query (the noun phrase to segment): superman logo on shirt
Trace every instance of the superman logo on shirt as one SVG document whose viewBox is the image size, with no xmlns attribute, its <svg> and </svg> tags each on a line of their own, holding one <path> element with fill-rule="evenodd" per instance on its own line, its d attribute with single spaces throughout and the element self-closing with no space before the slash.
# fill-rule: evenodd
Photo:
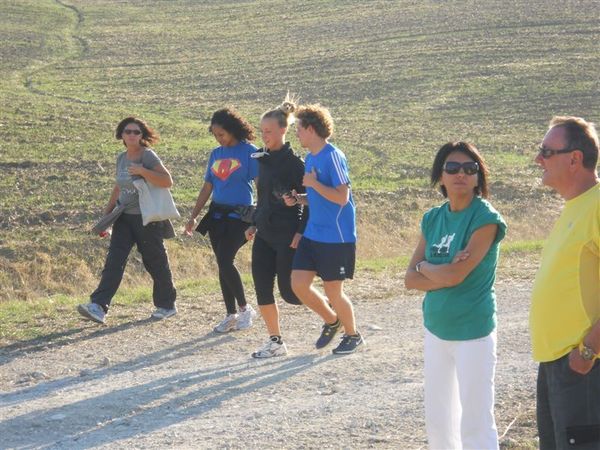
<svg viewBox="0 0 600 450">
<path fill-rule="evenodd" d="M 218 178 L 224 182 L 230 175 L 241 167 L 241 162 L 237 159 L 229 158 L 227 159 L 219 159 L 214 162 L 211 167 L 211 172 Z"/>
</svg>

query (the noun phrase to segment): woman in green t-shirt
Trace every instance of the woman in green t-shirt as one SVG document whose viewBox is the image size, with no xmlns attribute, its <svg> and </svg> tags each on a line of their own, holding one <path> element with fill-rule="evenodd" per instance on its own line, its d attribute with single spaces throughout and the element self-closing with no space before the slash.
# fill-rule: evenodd
<svg viewBox="0 0 600 450">
<path fill-rule="evenodd" d="M 496 361 L 496 307 L 494 285 L 500 242 L 506 234 L 506 224 L 498 212 L 485 199 L 488 194 L 487 180 L 489 172 L 483 157 L 474 145 L 464 142 L 446 143 L 439 150 L 434 161 L 431 174 L 431 184 L 438 187 L 447 201 L 425 213 L 421 223 L 421 237 L 405 275 L 406 288 L 426 291 L 423 307 L 425 331 L 425 409 L 428 440 L 431 448 L 498 448 L 498 439 L 493 410 L 494 400 L 494 376 Z"/>
</svg>

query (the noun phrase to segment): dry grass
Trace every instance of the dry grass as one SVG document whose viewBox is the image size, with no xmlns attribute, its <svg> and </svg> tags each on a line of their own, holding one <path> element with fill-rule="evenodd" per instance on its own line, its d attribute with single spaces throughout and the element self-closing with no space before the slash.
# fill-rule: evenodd
<svg viewBox="0 0 600 450">
<path fill-rule="evenodd" d="M 0 4 L 0 56 L 5 63 L 0 69 L 0 94 L 4 100 L 0 131 L 0 300 L 42 298 L 60 293 L 83 296 L 93 289 L 105 257 L 105 243 L 84 233 L 108 197 L 113 181 L 114 158 L 121 145 L 112 139 L 114 125 L 123 115 L 142 114 L 164 137 L 157 150 L 175 177 L 174 196 L 185 218 L 199 189 L 208 152 L 215 143 L 205 129 L 212 110 L 231 103 L 256 124 L 260 113 L 278 103 L 287 90 L 300 94 L 304 101 L 318 101 L 330 107 L 336 121 L 335 142 L 348 156 L 358 209 L 359 259 L 372 267 L 371 261 L 407 258 L 415 245 L 421 213 L 441 200 L 428 186 L 428 171 L 434 152 L 445 140 L 470 139 L 480 147 L 491 165 L 493 202 L 509 223 L 508 243 L 544 239 L 561 202 L 539 184 L 539 173 L 532 162 L 533 151 L 552 113 L 575 113 L 597 121 L 596 80 L 600 58 L 594 41 L 598 31 L 594 2 L 517 1 L 508 9 L 503 1 L 455 2 L 450 8 L 437 3 L 336 1 L 287 3 L 279 0 L 238 2 L 153 2 L 27 0 Z M 174 241 L 168 244 L 176 280 L 182 282 L 214 272 L 214 265 L 205 242 Z M 133 255 L 124 285 L 132 287 L 148 282 L 139 263 Z M 243 269 L 247 270 L 247 250 L 239 256 Z"/>
</svg>

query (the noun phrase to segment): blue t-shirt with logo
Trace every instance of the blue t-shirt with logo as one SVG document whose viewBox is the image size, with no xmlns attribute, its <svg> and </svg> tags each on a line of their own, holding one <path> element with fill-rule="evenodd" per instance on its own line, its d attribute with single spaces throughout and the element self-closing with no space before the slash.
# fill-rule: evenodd
<svg viewBox="0 0 600 450">
<path fill-rule="evenodd" d="M 356 243 L 355 207 L 351 190 L 348 203 L 343 206 L 330 201 L 321 195 L 314 189 L 310 187 L 306 189 L 309 207 L 309 219 L 304 233 L 305 237 L 314 241 L 326 243 Z M 347 162 L 344 153 L 328 142 L 323 149 L 316 155 L 308 154 L 305 160 L 305 173 L 311 173 L 314 167 L 319 182 L 329 187 L 336 187 L 342 185 L 350 185 Z"/>
<path fill-rule="evenodd" d="M 456 286 L 428 291 L 423 302 L 424 324 L 431 333 L 444 340 L 468 340 L 486 336 L 494 330 L 496 325 L 496 306 L 494 285 L 496 268 L 499 255 L 499 244 L 506 234 L 507 226 L 500 214 L 485 200 L 475 196 L 470 205 L 463 210 L 455 212 L 451 211 L 447 202 L 426 212 L 421 223 L 421 230 L 426 242 L 425 259 L 432 264 L 441 264 L 450 263 L 457 252 L 464 249 L 475 231 L 485 225 L 498 224 L 498 230 L 494 241 L 484 258 L 462 282 Z"/>
<path fill-rule="evenodd" d="M 241 140 L 237 145 L 229 147 L 218 147 L 213 150 L 210 155 L 204 179 L 213 185 L 212 200 L 216 203 L 233 206 L 242 205 L 247 206 L 253 204 L 253 195 L 252 182 L 258 175 L 258 161 L 249 156 L 258 149 L 252 144 Z"/>
</svg>

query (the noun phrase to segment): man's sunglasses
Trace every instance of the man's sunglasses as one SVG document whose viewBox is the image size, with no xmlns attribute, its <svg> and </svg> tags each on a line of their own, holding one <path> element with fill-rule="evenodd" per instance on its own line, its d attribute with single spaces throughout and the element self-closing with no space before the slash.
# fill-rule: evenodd
<svg viewBox="0 0 600 450">
<path fill-rule="evenodd" d="M 131 134 L 136 135 L 140 135 L 143 133 L 139 130 L 130 129 L 127 129 L 123 130 L 123 133 L 128 135 Z"/>
<path fill-rule="evenodd" d="M 447 161 L 444 165 L 443 171 L 452 175 L 457 174 L 462 167 L 464 173 L 467 175 L 473 175 L 479 172 L 479 163 L 472 161 L 461 163 L 453 161 Z"/>
<path fill-rule="evenodd" d="M 542 157 L 542 158 L 547 159 L 557 154 L 571 153 L 572 152 L 576 150 L 577 149 L 565 149 L 555 150 L 549 149 L 541 145 L 540 145 L 538 149 L 539 153 Z"/>
</svg>

